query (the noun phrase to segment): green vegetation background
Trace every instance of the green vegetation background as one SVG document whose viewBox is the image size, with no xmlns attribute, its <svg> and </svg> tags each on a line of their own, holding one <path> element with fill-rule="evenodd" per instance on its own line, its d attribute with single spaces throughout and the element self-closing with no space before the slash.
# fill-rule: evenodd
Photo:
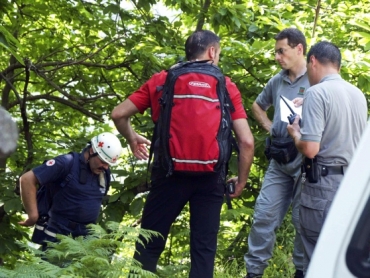
<svg viewBox="0 0 370 278">
<path fill-rule="evenodd" d="M 119 167 L 113 170 L 116 177 L 100 218 L 100 225 L 95 227 L 93 237 L 75 242 L 68 237 L 47 255 L 63 268 L 43 262 L 27 244 L 32 230 L 21 227 L 17 224 L 24 212 L 17 191 L 18 178 L 24 172 L 58 154 L 81 150 L 90 138 L 102 131 L 115 131 L 110 116 L 112 109 L 155 73 L 168 68 L 184 56 L 184 38 L 197 29 L 211 29 L 223 39 L 220 66 L 225 74 L 231 77 L 241 91 L 250 126 L 255 137 L 256 147 L 254 163 L 247 186 L 240 198 L 233 200 L 233 211 L 223 207 L 216 262 L 215 277 L 243 277 L 245 273 L 243 255 L 247 250 L 247 237 L 252 219 L 254 202 L 260 188 L 267 165 L 263 152 L 264 141 L 267 135 L 257 124 L 250 112 L 251 105 L 268 80 L 280 70 L 274 60 L 274 34 L 287 27 L 297 27 L 306 35 L 309 46 L 320 40 L 329 40 L 338 45 L 343 55 L 342 77 L 360 88 L 369 100 L 370 86 L 369 62 L 370 34 L 370 4 L 369 0 L 349 1 L 330 0 L 320 1 L 241 0 L 235 1 L 215 0 L 139 0 L 133 1 L 103 0 L 0 0 L 0 90 L 1 104 L 17 122 L 20 132 L 17 151 L 9 158 L 0 160 L 0 277 L 105 277 L 123 277 L 127 274 L 140 221 L 140 215 L 145 199 L 146 163 L 140 163 L 131 155 L 126 142 L 122 138 L 125 154 Z M 160 260 L 158 274 L 162 277 L 185 277 L 189 267 L 189 213 L 187 207 L 172 227 L 166 249 Z M 292 277 L 294 270 L 291 256 L 293 245 L 294 231 L 288 215 L 277 233 L 277 243 L 265 277 Z M 152 126 L 149 111 L 132 119 L 132 124 L 140 133 L 151 139 Z M 230 165 L 231 174 L 236 174 L 236 160 L 234 156 Z"/>
</svg>

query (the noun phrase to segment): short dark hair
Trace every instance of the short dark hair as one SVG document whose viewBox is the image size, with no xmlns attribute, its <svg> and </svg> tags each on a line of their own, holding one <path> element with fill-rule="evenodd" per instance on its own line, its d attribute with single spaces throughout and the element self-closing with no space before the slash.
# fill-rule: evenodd
<svg viewBox="0 0 370 278">
<path fill-rule="evenodd" d="M 339 71 L 341 64 L 341 54 L 339 48 L 334 44 L 330 42 L 326 41 L 321 41 L 312 46 L 307 55 L 307 63 L 309 63 L 310 57 L 313 56 L 318 60 L 320 64 L 326 65 L 330 63 L 334 65 Z"/>
<path fill-rule="evenodd" d="M 306 39 L 303 33 L 299 30 L 295 28 L 286 28 L 280 32 L 274 37 L 276 41 L 280 40 L 287 39 L 288 43 L 288 45 L 292 47 L 296 47 L 298 44 L 302 44 L 303 48 L 303 54 L 305 55 L 307 50 L 307 46 Z"/>
<path fill-rule="evenodd" d="M 195 32 L 190 35 L 186 41 L 185 46 L 185 51 L 186 57 L 188 61 L 196 59 L 206 51 L 208 47 L 213 46 L 219 45 L 220 41 L 220 38 L 214 33 L 210 31 L 206 30 L 201 30 Z"/>
</svg>

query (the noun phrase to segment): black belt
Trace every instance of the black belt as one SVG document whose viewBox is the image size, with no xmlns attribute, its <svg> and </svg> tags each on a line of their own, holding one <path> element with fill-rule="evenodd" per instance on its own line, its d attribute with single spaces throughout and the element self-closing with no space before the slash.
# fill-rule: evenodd
<svg viewBox="0 0 370 278">
<path fill-rule="evenodd" d="M 332 175 L 344 175 L 344 170 L 343 166 L 329 166 L 319 165 L 319 168 L 321 176 Z"/>
</svg>

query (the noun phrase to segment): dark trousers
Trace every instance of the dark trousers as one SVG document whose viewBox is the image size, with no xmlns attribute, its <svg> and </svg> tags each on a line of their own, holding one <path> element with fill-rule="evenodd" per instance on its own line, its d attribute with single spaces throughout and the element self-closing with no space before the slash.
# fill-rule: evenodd
<svg viewBox="0 0 370 278">
<path fill-rule="evenodd" d="M 39 242 L 36 242 L 42 245 L 42 249 L 43 251 L 47 250 L 47 241 L 58 242 L 59 240 L 54 236 L 49 235 L 47 232 L 50 232 L 56 234 L 66 235 L 70 235 L 74 238 L 81 236 L 87 236 L 88 232 L 86 225 L 77 223 L 61 217 L 55 217 L 50 218 L 46 227 L 45 225 L 45 231 L 38 231 L 39 237 Z"/>
<path fill-rule="evenodd" d="M 134 258 L 143 264 L 143 269 L 155 272 L 157 263 L 160 256 L 165 247 L 166 240 L 171 226 L 185 205 L 189 202 L 190 206 L 190 245 L 191 267 L 189 277 L 194 278 L 209 278 L 213 277 L 214 263 L 217 245 L 217 235 L 219 228 L 220 216 L 220 212 L 223 201 L 224 189 L 224 185 L 218 182 L 218 175 L 213 174 L 207 176 L 193 177 L 173 176 L 152 182 L 152 187 L 144 207 L 141 227 L 161 233 L 163 237 L 154 237 L 148 242 L 142 239 L 146 243 L 144 247 L 139 243 L 136 244 L 136 250 Z"/>
</svg>

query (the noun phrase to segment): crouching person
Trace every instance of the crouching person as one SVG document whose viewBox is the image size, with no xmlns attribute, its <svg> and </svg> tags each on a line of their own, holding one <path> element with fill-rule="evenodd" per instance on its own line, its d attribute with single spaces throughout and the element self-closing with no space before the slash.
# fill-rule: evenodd
<svg viewBox="0 0 370 278">
<path fill-rule="evenodd" d="M 23 226 L 35 226 L 32 241 L 42 245 L 44 251 L 46 247 L 46 240 L 56 242 L 56 234 L 69 235 L 75 237 L 88 235 L 86 225 L 96 223 L 100 210 L 103 198 L 108 192 L 110 180 L 110 166 L 115 166 L 122 151 L 122 147 L 118 138 L 112 133 L 106 132 L 93 137 L 81 153 L 73 152 L 58 156 L 27 172 L 20 177 L 21 198 L 28 217 L 25 221 L 18 222 Z"/>
</svg>

